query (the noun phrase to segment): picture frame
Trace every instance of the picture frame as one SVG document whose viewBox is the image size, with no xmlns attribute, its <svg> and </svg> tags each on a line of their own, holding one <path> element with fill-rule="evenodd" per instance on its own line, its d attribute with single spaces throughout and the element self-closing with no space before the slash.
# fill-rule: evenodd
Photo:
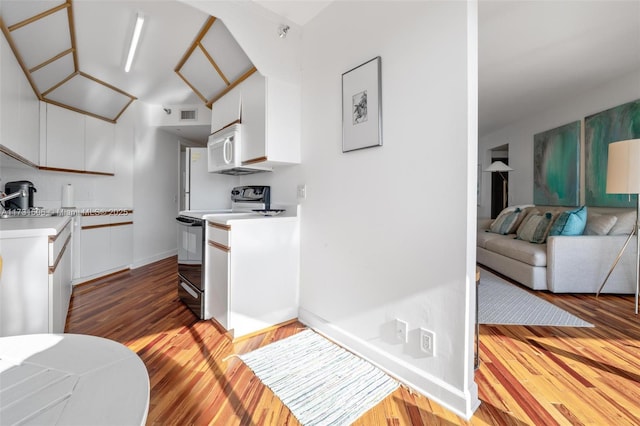
<svg viewBox="0 0 640 426">
<path fill-rule="evenodd" d="M 382 138 L 381 83 L 381 57 L 378 56 L 342 74 L 342 152 L 348 152 L 382 145 Z"/>
</svg>

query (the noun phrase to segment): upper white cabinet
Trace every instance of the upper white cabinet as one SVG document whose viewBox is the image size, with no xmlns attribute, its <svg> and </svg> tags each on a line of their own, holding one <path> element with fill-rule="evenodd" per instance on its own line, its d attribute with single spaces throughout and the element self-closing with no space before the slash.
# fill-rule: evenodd
<svg viewBox="0 0 640 426">
<path fill-rule="evenodd" d="M 113 174 L 114 170 L 113 154 L 115 137 L 115 128 L 114 124 L 47 103 L 41 103 L 40 167 L 103 174 Z"/>
<path fill-rule="evenodd" d="M 0 91 L 1 95 L 0 100 L 0 144 L 19 156 L 34 164 L 38 165 L 39 157 L 39 102 L 33 90 L 24 75 L 4 37 L 0 37 Z"/>
<path fill-rule="evenodd" d="M 51 168 L 61 169 L 84 170 L 84 115 L 49 104 L 43 104 L 46 111 L 46 130 L 43 144 L 41 148 L 41 154 L 45 155 L 41 158 L 40 165 Z"/>
<path fill-rule="evenodd" d="M 114 160 L 113 156 L 115 140 L 115 125 L 106 121 L 89 116 L 85 116 L 85 151 L 84 166 L 86 171 L 106 173 L 114 173 Z"/>
<path fill-rule="evenodd" d="M 240 117 L 242 125 L 242 159 L 243 165 L 257 164 L 300 164 L 300 89 L 299 85 L 271 78 L 267 78 L 256 72 L 245 80 L 212 105 L 212 131 L 218 130 Z M 238 115 L 238 101 L 241 109 Z"/>
<path fill-rule="evenodd" d="M 299 164 L 301 159 L 300 150 L 300 86 L 273 78 L 266 78 L 258 73 L 255 73 L 242 83 L 242 111 L 243 139 L 242 158 L 243 164 L 252 164 L 264 161 L 273 164 Z"/>
</svg>

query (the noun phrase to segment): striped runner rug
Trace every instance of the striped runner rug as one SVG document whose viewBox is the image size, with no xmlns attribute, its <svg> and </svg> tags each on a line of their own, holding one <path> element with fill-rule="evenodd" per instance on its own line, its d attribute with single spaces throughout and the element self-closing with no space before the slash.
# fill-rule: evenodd
<svg viewBox="0 0 640 426">
<path fill-rule="evenodd" d="M 333 343 L 311 330 L 306 330 L 292 336 L 239 356 L 243 361 L 256 375 L 291 411 L 302 425 L 349 425 L 399 387 L 399 383 L 371 364 Z"/>
<path fill-rule="evenodd" d="M 522 325 L 547 326 L 594 327 L 591 323 L 585 321 L 513 284 L 506 281 L 486 270 L 482 269 L 478 292 L 479 312 L 478 316 L 480 324 Z"/>
</svg>

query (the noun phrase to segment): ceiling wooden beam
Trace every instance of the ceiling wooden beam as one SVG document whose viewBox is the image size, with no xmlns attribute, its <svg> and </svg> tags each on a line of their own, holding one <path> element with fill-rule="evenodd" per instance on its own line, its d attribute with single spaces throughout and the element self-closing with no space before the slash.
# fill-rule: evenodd
<svg viewBox="0 0 640 426">
<path fill-rule="evenodd" d="M 77 49 L 75 31 L 74 17 L 73 13 L 73 9 L 71 5 L 72 0 L 67 0 L 67 4 L 70 6 L 67 8 L 68 14 L 68 20 L 70 36 L 71 41 L 71 45 L 73 49 L 73 54 L 74 70 L 79 72 L 79 65 Z"/>
<path fill-rule="evenodd" d="M 39 100 L 42 100 L 42 95 L 39 91 L 22 57 L 17 48 L 9 30 L 4 23 L 1 15 L 0 18 L 0 28 L 6 39 L 17 61 L 29 83 L 34 93 Z"/>
<path fill-rule="evenodd" d="M 66 50 L 38 65 L 37 65 L 29 70 L 30 73 L 33 73 L 55 61 L 75 51 L 73 47 Z"/>
<path fill-rule="evenodd" d="M 209 16 L 209 17 L 203 26 L 192 44 L 185 53 L 174 70 L 177 74 L 178 73 L 192 54 L 196 47 L 200 43 L 217 18 L 213 16 Z"/>
<path fill-rule="evenodd" d="M 67 2 L 58 6 L 40 13 L 8 27 L 8 30 L 11 32 L 18 29 L 35 22 L 48 16 L 58 12 L 65 9 L 70 8 L 71 4 L 71 0 L 67 0 Z"/>
</svg>

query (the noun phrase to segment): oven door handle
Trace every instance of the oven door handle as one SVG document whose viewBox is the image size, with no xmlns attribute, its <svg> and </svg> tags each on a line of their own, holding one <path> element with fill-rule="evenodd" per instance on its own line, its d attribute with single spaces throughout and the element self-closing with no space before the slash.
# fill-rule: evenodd
<svg viewBox="0 0 640 426">
<path fill-rule="evenodd" d="M 179 223 L 183 225 L 195 227 L 197 226 L 201 226 L 201 223 L 198 221 L 193 219 L 182 217 L 177 217 L 176 220 Z"/>
</svg>

